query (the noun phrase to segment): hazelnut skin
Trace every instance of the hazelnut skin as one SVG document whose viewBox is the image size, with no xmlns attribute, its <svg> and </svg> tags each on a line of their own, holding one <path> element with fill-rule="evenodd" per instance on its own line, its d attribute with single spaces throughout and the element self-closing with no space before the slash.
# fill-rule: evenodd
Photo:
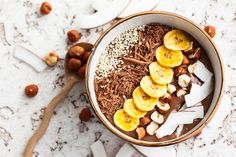
<svg viewBox="0 0 236 157">
<path fill-rule="evenodd" d="M 43 2 L 41 5 L 40 9 L 40 13 L 44 15 L 46 15 L 50 13 L 52 9 L 52 7 L 50 3 L 48 2 Z"/>
<path fill-rule="evenodd" d="M 67 32 L 67 36 L 69 41 L 72 42 L 77 42 L 80 38 L 81 36 L 79 31 L 75 30 L 71 30 Z"/>
<path fill-rule="evenodd" d="M 68 63 L 68 69 L 74 71 L 76 71 L 81 67 L 82 63 L 80 59 L 72 58 L 71 58 Z"/>
<path fill-rule="evenodd" d="M 69 55 L 72 57 L 82 57 L 85 52 L 85 49 L 83 47 L 79 46 L 74 46 L 70 48 L 69 51 Z"/>
</svg>

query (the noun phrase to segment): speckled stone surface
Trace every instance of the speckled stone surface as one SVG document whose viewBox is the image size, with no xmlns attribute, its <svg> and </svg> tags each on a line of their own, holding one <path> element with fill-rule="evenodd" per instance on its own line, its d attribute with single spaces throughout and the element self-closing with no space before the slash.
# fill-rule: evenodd
<svg viewBox="0 0 236 157">
<path fill-rule="evenodd" d="M 62 61 L 55 67 L 47 69 L 40 73 L 35 72 L 31 67 L 13 57 L 13 53 L 17 45 L 25 46 L 41 56 L 50 51 L 55 49 L 63 58 L 68 48 L 66 40 L 66 34 L 67 30 L 74 28 L 78 29 L 79 17 L 82 13 L 89 13 L 93 10 L 89 9 L 90 0 L 50 0 L 54 10 L 47 16 L 42 16 L 38 13 L 39 7 L 42 1 L 38 0 L 0 0 L 0 157 L 20 157 L 27 141 L 37 127 L 40 121 L 40 116 L 48 102 L 59 92 L 65 81 Z M 171 147 L 175 148 L 177 157 L 229 157 L 236 156 L 236 70 L 235 72 L 236 64 L 236 1 L 230 0 L 165 0 L 160 2 L 155 10 L 161 10 L 174 12 L 185 16 L 197 23 L 203 26 L 209 24 L 216 26 L 217 34 L 214 39 L 220 51 L 225 64 L 225 69 L 226 73 L 225 78 L 226 85 L 222 102 L 218 112 L 212 121 L 197 138 L 193 138 L 180 144 Z M 92 156 L 89 146 L 98 139 L 102 141 L 109 157 L 113 157 L 114 155 L 125 142 L 111 133 L 105 128 L 94 114 L 92 119 L 88 122 L 84 123 L 80 122 L 78 116 L 82 108 L 89 105 L 88 99 L 85 92 L 85 84 L 81 82 L 73 88 L 73 89 L 65 100 L 56 110 L 48 130 L 46 134 L 36 147 L 34 157 L 88 157 Z M 83 36 L 80 41 L 86 41 L 94 43 L 101 32 L 109 26 L 109 23 L 108 25 L 87 31 L 81 30 Z M 26 85 L 32 83 L 36 83 L 39 87 L 39 92 L 37 96 L 29 99 L 24 96 L 23 90 Z M 135 156 L 142 156 L 137 153 Z"/>
</svg>

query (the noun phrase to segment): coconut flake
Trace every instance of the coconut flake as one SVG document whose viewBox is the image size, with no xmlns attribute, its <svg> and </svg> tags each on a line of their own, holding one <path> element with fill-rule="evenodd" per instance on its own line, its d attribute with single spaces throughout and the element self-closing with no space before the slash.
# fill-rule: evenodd
<svg viewBox="0 0 236 157">
<path fill-rule="evenodd" d="M 206 67 L 202 62 L 198 61 L 197 60 L 196 65 L 193 72 L 201 81 L 206 82 L 207 80 L 213 76 L 213 75 Z"/>
<path fill-rule="evenodd" d="M 107 157 L 104 146 L 103 145 L 99 139 L 98 141 L 97 141 L 90 146 L 91 149 L 94 157 Z"/>
<path fill-rule="evenodd" d="M 204 108 L 201 104 L 201 106 L 196 106 L 191 108 L 187 108 L 181 111 L 177 112 L 173 111 L 174 112 L 171 112 L 166 121 L 156 132 L 156 136 L 159 138 L 161 138 L 165 136 L 170 135 L 176 130 L 179 125 L 189 124 L 193 123 L 194 119 L 201 118 L 205 117 L 204 116 Z"/>
<path fill-rule="evenodd" d="M 212 92 L 213 88 L 213 81 L 212 77 L 210 78 L 201 86 L 200 86 L 196 84 L 192 84 L 192 88 L 191 89 L 190 94 L 185 95 L 185 100 L 187 107 L 189 107 L 193 106 L 197 104 L 203 100 Z"/>
<path fill-rule="evenodd" d="M 38 56 L 34 53 L 28 49 L 25 48 L 21 46 L 16 46 L 16 48 L 14 50 L 14 57 L 15 57 L 20 60 L 26 63 L 36 70 L 37 72 L 41 72 L 47 68 L 47 64 L 43 61 L 43 59 Z"/>
<path fill-rule="evenodd" d="M 122 0 L 124 1 L 118 0 L 114 0 L 105 8 L 101 10 L 99 10 L 95 13 L 90 15 L 82 15 L 80 21 L 80 27 L 83 29 L 87 29 L 97 27 L 105 24 L 114 19 L 127 7 L 130 2 L 130 0 Z"/>
<path fill-rule="evenodd" d="M 157 6 L 158 2 L 157 0 L 148 0 L 148 3 L 147 0 L 132 0 L 131 2 L 125 10 L 117 17 L 122 18 L 123 18 L 132 14 L 144 11 L 149 11 L 153 9 Z"/>
<path fill-rule="evenodd" d="M 130 144 L 126 143 L 125 143 L 120 149 L 116 155 L 114 156 L 117 157 L 132 157 L 133 155 L 136 151 Z"/>
</svg>

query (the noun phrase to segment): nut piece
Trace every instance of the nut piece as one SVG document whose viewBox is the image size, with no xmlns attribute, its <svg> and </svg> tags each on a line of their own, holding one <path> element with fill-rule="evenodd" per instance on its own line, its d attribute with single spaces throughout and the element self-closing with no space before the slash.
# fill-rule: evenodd
<svg viewBox="0 0 236 157">
<path fill-rule="evenodd" d="M 71 58 L 68 63 L 68 68 L 73 71 L 76 71 L 81 67 L 82 63 L 80 59 L 72 58 Z"/>
<path fill-rule="evenodd" d="M 83 47 L 79 46 L 74 46 L 70 48 L 69 51 L 69 55 L 72 57 L 82 57 L 85 52 L 85 49 Z"/>
<path fill-rule="evenodd" d="M 167 85 L 167 90 L 169 94 L 171 94 L 175 92 L 176 91 L 176 87 L 174 85 L 170 84 Z"/>
<path fill-rule="evenodd" d="M 50 13 L 52 9 L 52 7 L 50 3 L 48 2 L 43 2 L 41 5 L 40 9 L 40 13 L 44 15 L 46 15 Z"/>
<path fill-rule="evenodd" d="M 183 51 L 187 54 L 193 51 L 193 41 L 191 41 L 190 44 L 189 48 Z"/>
<path fill-rule="evenodd" d="M 79 68 L 78 72 L 79 76 L 82 76 L 80 77 L 85 78 L 86 66 L 86 64 L 85 64 Z"/>
<path fill-rule="evenodd" d="M 87 61 L 91 53 L 90 51 L 86 51 L 83 55 L 82 61 L 84 62 L 82 63 L 87 63 Z"/>
<path fill-rule="evenodd" d="M 163 114 L 167 113 L 170 109 L 170 105 L 168 103 L 164 103 L 159 101 L 156 105 L 159 112 Z"/>
<path fill-rule="evenodd" d="M 197 59 L 195 60 L 200 59 L 201 55 L 201 48 L 197 47 L 199 48 L 195 49 L 194 53 L 191 54 L 187 57 L 191 59 Z"/>
<path fill-rule="evenodd" d="M 168 93 L 166 93 L 162 98 L 161 96 L 160 100 L 165 103 L 169 103 L 171 99 L 172 96 Z"/>
<path fill-rule="evenodd" d="M 157 111 L 154 111 L 151 115 L 151 119 L 155 122 L 159 124 L 162 124 L 164 121 L 164 117 L 161 113 L 160 115 Z"/>
<path fill-rule="evenodd" d="M 79 117 L 81 121 L 85 121 L 85 122 L 89 121 L 92 115 L 90 109 L 87 107 L 83 109 L 82 110 L 80 113 Z"/>
<path fill-rule="evenodd" d="M 35 97 L 33 96 L 37 95 L 38 91 L 38 86 L 34 84 L 29 84 L 31 85 L 27 85 L 24 90 L 25 91 L 25 95 L 29 97 Z"/>
<path fill-rule="evenodd" d="M 215 36 L 216 32 L 216 30 L 214 26 L 209 25 L 205 27 L 204 30 L 208 33 L 211 38 L 213 38 Z"/>
<path fill-rule="evenodd" d="M 141 138 L 145 137 L 146 133 L 146 129 L 145 131 L 144 127 L 138 127 L 137 129 L 136 127 L 136 132 L 138 136 L 138 139 L 143 139 Z"/>
<path fill-rule="evenodd" d="M 189 86 L 191 79 L 188 75 L 184 74 L 182 76 L 181 74 L 178 78 L 178 83 L 180 87 L 185 88 Z"/>
<path fill-rule="evenodd" d="M 154 135 L 156 130 L 158 129 L 159 125 L 155 122 L 152 121 L 146 128 L 147 133 L 150 135 Z"/>
<path fill-rule="evenodd" d="M 140 120 L 142 125 L 144 126 L 150 123 L 151 121 L 152 120 L 148 117 L 142 117 L 141 120 Z"/>
<path fill-rule="evenodd" d="M 189 73 L 192 73 L 190 74 L 194 73 L 195 67 L 196 67 L 196 63 L 193 64 L 188 66 L 188 68 L 187 68 Z"/>
<path fill-rule="evenodd" d="M 56 65 L 59 60 L 59 58 L 58 54 L 54 51 L 52 52 L 51 52 L 47 54 L 44 56 L 44 60 L 49 66 L 53 66 Z"/>
<path fill-rule="evenodd" d="M 72 42 L 77 42 L 80 38 L 81 36 L 79 31 L 75 30 L 71 30 L 67 32 L 67 36 L 69 41 Z"/>
<path fill-rule="evenodd" d="M 177 97 L 180 97 L 188 93 L 186 91 L 182 89 L 178 89 L 176 92 Z"/>
<path fill-rule="evenodd" d="M 189 63 L 190 63 L 188 58 L 184 55 L 183 54 L 183 59 L 182 64 L 185 65 L 189 65 Z"/>
<path fill-rule="evenodd" d="M 174 76 L 177 77 L 183 74 L 186 74 L 187 72 L 187 66 L 186 65 L 182 65 L 174 69 Z"/>
</svg>

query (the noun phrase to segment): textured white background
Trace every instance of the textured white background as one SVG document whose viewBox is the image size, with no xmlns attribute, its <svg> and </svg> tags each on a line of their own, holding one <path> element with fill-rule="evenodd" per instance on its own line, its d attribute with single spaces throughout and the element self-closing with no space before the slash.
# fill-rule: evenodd
<svg viewBox="0 0 236 157">
<path fill-rule="evenodd" d="M 32 68 L 13 57 L 14 48 L 18 45 L 26 46 L 41 56 L 51 50 L 55 50 L 62 56 L 64 56 L 68 47 L 66 43 L 66 31 L 74 27 L 78 29 L 79 17 L 80 13 L 88 13 L 92 10 L 87 9 L 91 0 L 50 0 L 54 10 L 47 16 L 42 16 L 37 12 L 42 1 L 38 0 L 31 1 L 29 0 L 0 0 L 0 157 L 20 157 L 27 140 L 38 125 L 40 119 L 41 109 L 47 105 L 51 98 L 57 94 L 65 80 L 63 77 L 63 62 L 61 61 L 56 67 L 47 69 L 41 73 L 35 72 Z M 203 131 L 201 135 L 195 138 L 174 146 L 178 157 L 229 157 L 236 156 L 236 109 L 235 105 L 236 89 L 236 74 L 235 70 L 236 66 L 236 1 L 231 0 L 161 0 L 156 10 L 162 10 L 174 12 L 185 16 L 203 26 L 209 24 L 216 26 L 217 34 L 214 39 L 220 51 L 225 63 L 226 77 L 225 81 L 226 83 L 225 93 L 220 108 L 212 122 Z M 115 136 L 108 131 L 104 127 L 95 116 L 92 120 L 86 123 L 81 123 L 78 117 L 81 109 L 85 106 L 89 106 L 85 92 L 85 88 L 82 82 L 74 88 L 64 102 L 57 108 L 47 133 L 36 147 L 34 156 L 41 157 L 80 157 L 92 156 L 89 147 L 96 139 L 100 139 L 105 143 L 105 147 L 109 157 L 113 157 L 124 141 Z M 88 31 L 81 31 L 83 35 L 81 41 L 88 41 L 94 43 L 100 34 L 109 25 Z M 25 97 L 23 93 L 24 86 L 30 83 L 36 83 L 39 87 L 39 94 L 34 98 L 30 99 Z"/>
</svg>

